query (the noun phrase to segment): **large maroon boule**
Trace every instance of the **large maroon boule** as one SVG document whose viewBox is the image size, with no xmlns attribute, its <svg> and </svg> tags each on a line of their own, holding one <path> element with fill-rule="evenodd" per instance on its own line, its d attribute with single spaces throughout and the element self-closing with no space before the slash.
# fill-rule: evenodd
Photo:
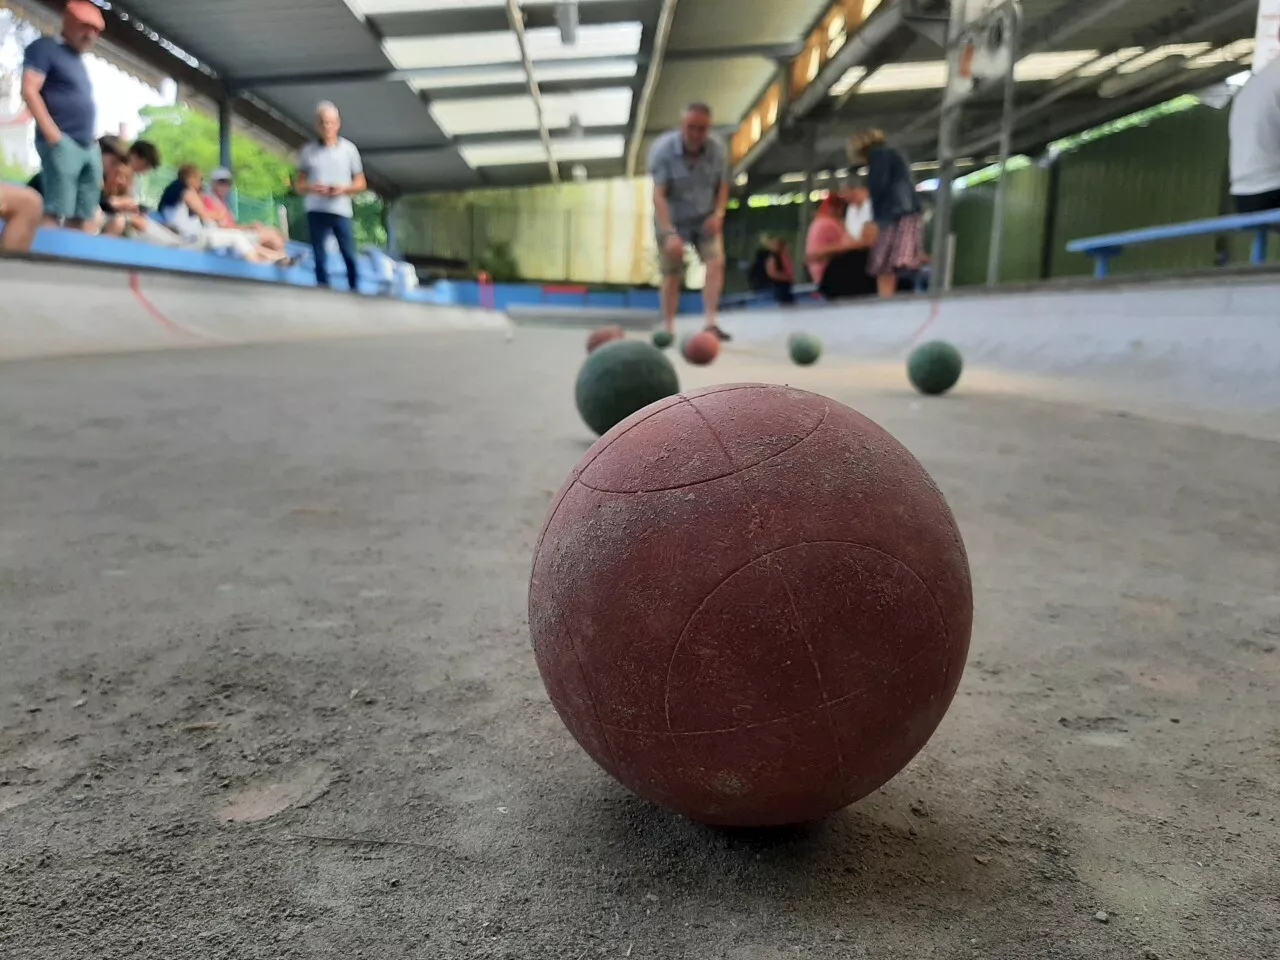
<svg viewBox="0 0 1280 960">
<path fill-rule="evenodd" d="M 535 554 L 528 609 L 535 655 L 551 701 L 574 736 L 599 765 L 639 795 L 700 821 L 725 826 L 764 826 L 808 821 L 832 813 L 881 786 L 905 766 L 931 736 L 951 702 L 966 660 L 972 620 L 971 582 L 964 548 L 952 514 L 926 471 L 894 438 L 860 414 L 830 399 L 778 385 L 730 385 L 680 395 L 651 405 L 614 427 L 592 446 L 556 496 Z"/>
</svg>

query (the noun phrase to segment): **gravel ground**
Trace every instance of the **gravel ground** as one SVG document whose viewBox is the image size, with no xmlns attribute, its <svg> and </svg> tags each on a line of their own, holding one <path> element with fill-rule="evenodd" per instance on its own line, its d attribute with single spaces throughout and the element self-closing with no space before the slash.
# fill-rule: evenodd
<svg viewBox="0 0 1280 960">
<path fill-rule="evenodd" d="M 883 370 L 827 359 L 804 371 L 732 348 L 707 370 L 680 369 L 686 387 L 735 380 L 781 380 L 829 394 L 876 418 L 919 456 L 945 491 L 964 532 L 974 573 L 976 620 L 970 665 L 950 714 L 922 755 L 885 789 L 821 825 L 764 832 L 713 832 L 648 806 L 609 780 L 571 740 L 546 700 L 528 646 L 524 601 L 531 551 L 551 495 L 591 441 L 571 406 L 582 335 L 525 329 L 508 345 L 500 335 L 452 334 L 29 363 L 0 368 L 0 663 L 0 956 L 17 960 L 236 958 L 816 958 L 1144 958 L 1277 956 L 1280 757 L 1280 512 L 1275 509 L 1280 443 L 987 387 L 977 372 L 950 398 L 923 402 Z"/>
</svg>

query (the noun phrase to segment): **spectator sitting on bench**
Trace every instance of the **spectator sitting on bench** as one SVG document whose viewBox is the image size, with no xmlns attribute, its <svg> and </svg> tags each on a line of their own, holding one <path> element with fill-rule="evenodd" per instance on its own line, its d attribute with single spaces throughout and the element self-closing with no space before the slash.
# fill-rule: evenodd
<svg viewBox="0 0 1280 960">
<path fill-rule="evenodd" d="M 86 230 L 120 237 L 129 223 L 129 214 L 137 215 L 142 212 L 134 191 L 133 174 L 147 172 L 159 165 L 159 152 L 152 143 L 139 141 L 126 148 L 120 138 L 108 134 L 96 140 L 101 158 L 103 177 L 99 200 L 99 210 L 96 219 L 86 224 Z M 42 169 L 32 177 L 28 185 L 43 197 L 45 190 L 45 175 Z M 128 171 L 123 188 L 117 173 L 121 170 Z M 108 184 L 114 184 L 114 190 L 107 190 Z"/>
<path fill-rule="evenodd" d="M 99 140 L 103 156 L 104 188 L 101 206 L 105 219 L 101 231 L 103 235 L 122 236 L 127 225 L 139 229 L 138 221 L 146 212 L 137 198 L 135 180 L 137 175 L 147 173 L 160 165 L 159 150 L 149 141 L 137 141 L 127 148 L 115 137 L 104 137 Z"/>
<path fill-rule="evenodd" d="M 868 273 L 869 252 L 877 236 L 876 224 L 866 222 L 859 237 L 852 236 L 844 224 L 850 197 L 861 198 L 865 191 L 857 188 L 845 196 L 830 192 L 820 205 L 808 230 L 805 249 L 807 267 L 823 298 L 830 301 L 874 295 L 877 291 L 876 279 Z"/>
<path fill-rule="evenodd" d="M 220 228 L 239 230 L 245 233 L 265 249 L 282 253 L 286 252 L 286 238 L 280 230 L 259 222 L 246 226 L 237 224 L 227 203 L 233 184 L 233 174 L 226 168 L 217 168 L 210 177 L 210 190 L 202 196 L 208 216 Z"/>
<path fill-rule="evenodd" d="M 751 290 L 759 292 L 770 292 L 779 304 L 793 304 L 795 299 L 792 287 L 794 280 L 794 270 L 785 237 L 762 234 L 759 247 L 750 267 L 748 278 Z"/>
<path fill-rule="evenodd" d="M 3 231 L 0 235 L 0 252 L 24 252 L 29 250 L 43 213 L 43 203 L 39 194 L 28 187 L 0 183 L 0 221 L 3 225 Z"/>
<path fill-rule="evenodd" d="M 158 207 L 159 220 L 174 229 L 183 242 L 200 250 L 215 252 L 229 252 L 251 263 L 275 264 L 286 258 L 282 251 L 271 251 L 254 242 L 253 238 L 242 230 L 219 227 L 210 216 L 200 192 L 203 177 L 198 167 L 193 164 L 184 164 L 179 168 L 177 177 L 163 192 Z"/>
</svg>

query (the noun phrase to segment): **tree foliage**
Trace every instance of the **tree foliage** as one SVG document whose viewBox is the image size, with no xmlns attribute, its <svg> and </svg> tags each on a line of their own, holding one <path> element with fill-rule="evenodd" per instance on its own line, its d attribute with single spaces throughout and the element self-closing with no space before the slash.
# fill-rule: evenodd
<svg viewBox="0 0 1280 960">
<path fill-rule="evenodd" d="M 295 166 L 285 154 L 270 149 L 249 136 L 232 131 L 232 158 L 241 209 L 257 209 L 264 200 L 284 204 L 288 210 L 291 238 L 306 241 L 307 235 L 301 200 L 290 192 Z M 140 137 L 156 144 L 168 170 L 189 162 L 197 165 L 206 175 L 220 164 L 218 120 L 184 104 L 146 108 L 140 112 L 146 122 Z M 387 238 L 381 219 L 382 203 L 370 193 L 354 198 L 354 230 L 358 244 L 385 245 Z M 250 218 L 273 219 L 260 214 Z"/>
<path fill-rule="evenodd" d="M 146 107 L 139 112 L 146 123 L 139 137 L 157 144 L 165 167 L 175 167 L 187 163 L 196 164 L 206 175 L 220 164 L 218 123 L 216 119 L 184 104 Z M 231 146 L 237 189 L 245 194 L 262 197 L 273 197 L 288 191 L 293 167 L 288 158 L 269 149 L 249 136 L 233 131 Z"/>
</svg>

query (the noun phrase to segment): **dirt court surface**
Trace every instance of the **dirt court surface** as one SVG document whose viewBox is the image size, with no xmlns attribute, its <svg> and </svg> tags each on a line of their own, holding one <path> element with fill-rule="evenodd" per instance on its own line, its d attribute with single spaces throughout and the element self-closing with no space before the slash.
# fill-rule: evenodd
<svg viewBox="0 0 1280 960">
<path fill-rule="evenodd" d="M 982 388 L 980 374 L 943 400 L 921 400 L 896 381 L 831 358 L 805 370 L 731 349 L 705 371 L 679 365 L 684 387 L 743 380 L 790 382 L 852 404 L 896 434 L 933 473 L 961 523 L 974 573 L 976 618 L 970 664 L 948 718 L 915 763 L 878 793 L 821 825 L 764 832 L 713 832 L 655 809 L 616 786 L 572 741 L 547 702 L 529 650 L 524 603 L 532 549 L 550 498 L 592 439 L 572 409 L 572 378 L 582 357 L 581 333 L 524 330 L 508 345 L 500 334 L 449 334 L 41 362 L 0 367 L 0 956 L 14 960 L 589 958 L 1257 958 L 1278 956 L 1280 579 L 1280 443 Z"/>
</svg>

